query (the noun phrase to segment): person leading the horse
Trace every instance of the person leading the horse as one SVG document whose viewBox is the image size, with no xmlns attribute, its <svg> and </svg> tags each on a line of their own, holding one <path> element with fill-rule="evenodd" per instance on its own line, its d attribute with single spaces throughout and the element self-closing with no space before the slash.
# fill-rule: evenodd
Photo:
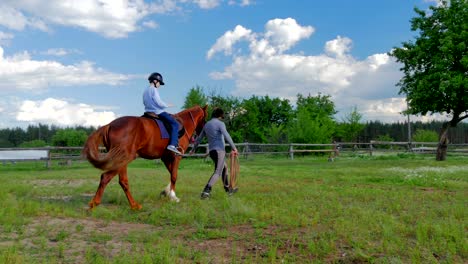
<svg viewBox="0 0 468 264">
<path fill-rule="evenodd" d="M 158 89 L 161 85 L 164 85 L 163 77 L 160 73 L 154 72 L 147 78 L 150 84 L 145 90 L 143 94 L 143 101 L 145 108 L 145 112 L 152 113 L 156 115 L 165 123 L 169 124 L 171 128 L 169 132 L 170 132 L 170 140 L 167 149 L 179 155 L 183 154 L 177 149 L 178 143 L 178 132 L 179 126 L 177 122 L 171 114 L 168 113 L 163 109 L 173 106 L 165 103 L 160 97 Z"/>
<path fill-rule="evenodd" d="M 230 195 L 236 192 L 238 188 L 234 189 L 229 188 L 227 165 L 225 161 L 226 152 L 225 149 L 225 139 L 230 145 L 232 150 L 231 155 L 237 155 L 238 153 L 237 149 L 230 135 L 227 131 L 225 125 L 222 121 L 224 118 L 224 111 L 220 108 L 213 109 L 213 111 L 211 120 L 206 123 L 201 133 L 196 139 L 190 154 L 193 154 L 198 145 L 205 136 L 208 138 L 209 156 L 213 161 L 215 166 L 214 171 L 207 184 L 201 194 L 201 199 L 209 198 L 212 187 L 221 175 L 223 182 L 225 191 Z"/>
</svg>

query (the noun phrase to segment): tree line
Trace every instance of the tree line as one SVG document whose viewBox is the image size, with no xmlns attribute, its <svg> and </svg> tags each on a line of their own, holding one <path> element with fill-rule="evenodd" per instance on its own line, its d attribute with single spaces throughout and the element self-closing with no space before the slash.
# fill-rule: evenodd
<svg viewBox="0 0 468 264">
<path fill-rule="evenodd" d="M 192 87 L 186 97 L 183 108 L 188 108 L 194 105 L 208 105 L 210 114 L 215 107 L 220 107 L 226 112 L 225 121 L 227 128 L 235 142 L 268 143 L 309 143 L 326 144 L 334 141 L 341 142 L 368 142 L 372 140 L 391 141 L 408 141 L 408 122 L 385 123 L 377 121 L 362 122 L 362 115 L 358 112 L 356 107 L 341 120 L 335 118 L 336 113 L 335 106 L 329 95 L 319 94 L 315 96 L 298 94 L 295 108 L 287 99 L 273 98 L 266 96 L 255 96 L 245 99 L 230 96 L 226 97 L 220 95 L 213 91 L 206 94 L 201 86 Z M 92 127 L 77 126 L 64 128 L 53 125 L 40 124 L 38 125 L 30 125 L 26 128 L 10 128 L 0 129 L 0 147 L 32 147 L 55 146 L 82 146 L 88 137 L 96 128 Z M 419 142 L 437 142 L 439 130 L 442 126 L 442 122 L 434 121 L 430 122 L 411 122 L 411 140 Z M 451 143 L 468 143 L 468 124 L 462 123 L 449 131 L 449 139 Z"/>
</svg>

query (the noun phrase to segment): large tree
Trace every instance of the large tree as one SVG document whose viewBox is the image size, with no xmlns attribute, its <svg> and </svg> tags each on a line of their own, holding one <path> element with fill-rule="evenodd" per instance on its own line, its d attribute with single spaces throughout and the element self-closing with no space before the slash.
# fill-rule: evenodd
<svg viewBox="0 0 468 264">
<path fill-rule="evenodd" d="M 273 132 L 275 137 L 286 138 L 284 126 L 287 126 L 293 116 L 293 111 L 292 107 L 287 99 L 271 98 L 268 96 L 253 96 L 248 99 L 243 100 L 241 105 L 242 109 L 245 109 L 239 117 L 238 122 L 239 126 L 244 126 L 245 130 L 244 134 L 246 139 L 250 142 L 263 143 L 267 143 L 271 137 Z M 277 133 L 282 133 L 282 135 Z"/>
<path fill-rule="evenodd" d="M 345 116 L 340 124 L 339 124 L 337 133 L 339 137 L 343 140 L 347 142 L 357 142 L 358 135 L 359 135 L 364 128 L 366 124 L 361 123 L 362 118 L 362 114 L 358 113 L 357 106 L 355 106 L 351 112 Z"/>
<path fill-rule="evenodd" d="M 52 138 L 52 143 L 54 146 L 69 147 L 74 147 L 83 146 L 87 138 L 87 135 L 85 131 L 80 129 L 74 128 L 65 128 L 67 129 L 62 129 L 58 130 L 54 136 Z"/>
<path fill-rule="evenodd" d="M 208 99 L 206 95 L 204 93 L 203 88 L 197 85 L 196 86 L 191 88 L 185 99 L 183 107 L 183 109 L 187 109 L 196 105 L 203 106 L 207 104 L 208 103 Z"/>
<path fill-rule="evenodd" d="M 454 0 L 448 1 L 442 0 L 439 6 L 432 6 L 426 11 L 415 8 L 416 16 L 411 21 L 411 30 L 419 34 L 414 41 L 403 42 L 401 47 L 394 49 L 390 54 L 404 65 L 401 69 L 404 75 L 398 84 L 400 88 L 400 94 L 406 94 L 409 107 L 406 113 L 427 115 L 438 113 L 447 115 L 450 119 L 442 125 L 439 135 L 439 142 L 436 156 L 436 160 L 445 160 L 448 141 L 447 137 L 449 128 L 454 127 L 461 121 L 468 117 L 468 0 Z"/>
<path fill-rule="evenodd" d="M 297 101 L 296 118 L 291 122 L 288 133 L 290 141 L 294 143 L 320 143 L 324 144 L 332 142 L 333 135 L 336 129 L 336 123 L 333 117 L 336 113 L 335 106 L 331 100 L 329 95 L 323 95 L 319 94 L 316 96 L 307 95 L 309 96 L 305 97 L 301 94 L 297 94 Z"/>
</svg>

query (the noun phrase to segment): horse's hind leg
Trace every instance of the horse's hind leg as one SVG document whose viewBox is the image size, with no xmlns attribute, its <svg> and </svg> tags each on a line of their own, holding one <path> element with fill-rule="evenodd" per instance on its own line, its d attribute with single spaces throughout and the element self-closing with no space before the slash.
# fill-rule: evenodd
<svg viewBox="0 0 468 264">
<path fill-rule="evenodd" d="M 117 171 L 113 170 L 115 171 L 109 171 L 102 174 L 101 173 L 101 177 L 99 185 L 95 195 L 91 201 L 89 203 L 89 209 L 92 209 L 99 205 L 101 203 L 101 199 L 105 189 L 107 185 L 117 173 Z"/>
<path fill-rule="evenodd" d="M 130 190 L 127 173 L 127 168 L 126 166 L 120 170 L 119 171 L 119 183 L 125 193 L 131 208 L 131 209 L 138 210 L 142 208 L 142 206 L 135 201 L 132 196 L 130 192 Z"/>
</svg>

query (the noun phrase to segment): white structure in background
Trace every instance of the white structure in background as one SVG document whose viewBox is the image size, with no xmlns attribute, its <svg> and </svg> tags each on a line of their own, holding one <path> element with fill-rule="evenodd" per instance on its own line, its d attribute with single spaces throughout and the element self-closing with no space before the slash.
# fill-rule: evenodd
<svg viewBox="0 0 468 264">
<path fill-rule="evenodd" d="M 32 160 L 47 159 L 48 157 L 48 150 L 0 150 L 0 160 Z"/>
</svg>

